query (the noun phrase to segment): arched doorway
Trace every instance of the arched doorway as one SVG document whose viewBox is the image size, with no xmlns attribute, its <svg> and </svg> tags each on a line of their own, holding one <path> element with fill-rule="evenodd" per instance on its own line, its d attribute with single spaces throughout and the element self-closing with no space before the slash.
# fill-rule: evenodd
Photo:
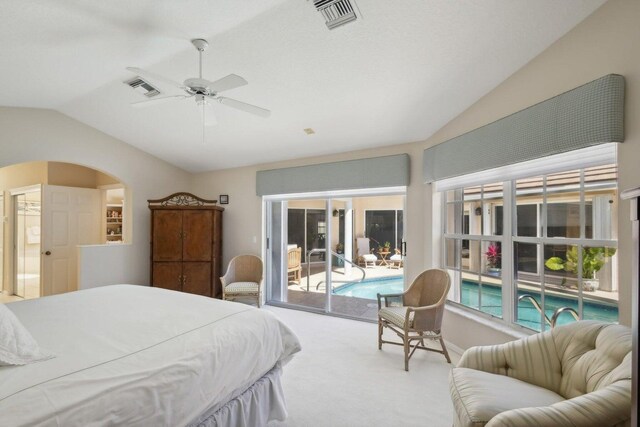
<svg viewBox="0 0 640 427">
<path fill-rule="evenodd" d="M 0 213 L 2 220 L 0 236 L 0 302 L 34 298 L 77 290 L 78 270 L 78 247 L 84 245 L 116 244 L 130 240 L 131 230 L 127 206 L 128 190 L 117 178 L 91 168 L 71 163 L 39 161 L 19 164 L 0 168 Z"/>
</svg>

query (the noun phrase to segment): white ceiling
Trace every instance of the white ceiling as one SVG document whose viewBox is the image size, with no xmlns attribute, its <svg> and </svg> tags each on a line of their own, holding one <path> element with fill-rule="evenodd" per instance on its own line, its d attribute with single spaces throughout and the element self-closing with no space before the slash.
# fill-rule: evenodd
<svg viewBox="0 0 640 427">
<path fill-rule="evenodd" d="M 512 74 L 600 6 L 605 0 L 356 0 L 361 13 L 357 21 L 329 32 L 310 0 L 2 0 L 0 12 L 0 105 L 52 108 L 189 171 L 195 172 L 424 140 Z M 207 128 L 203 145 L 201 120 L 192 99 L 133 110 L 129 103 L 146 99 L 121 82 L 135 76 L 124 69 L 128 66 L 140 67 L 178 81 L 197 76 L 197 53 L 188 40 L 204 36 L 211 43 L 204 57 L 204 77 L 213 80 L 234 72 L 248 79 L 249 85 L 228 92 L 224 95 L 273 110 L 270 119 L 263 119 L 216 104 L 217 127 Z M 312 127 L 317 133 L 308 137 L 302 129 Z"/>
</svg>

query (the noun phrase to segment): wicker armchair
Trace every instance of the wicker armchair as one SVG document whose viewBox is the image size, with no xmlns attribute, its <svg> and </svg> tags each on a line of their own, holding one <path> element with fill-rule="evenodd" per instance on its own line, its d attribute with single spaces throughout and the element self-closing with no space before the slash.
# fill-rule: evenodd
<svg viewBox="0 0 640 427">
<path fill-rule="evenodd" d="M 444 355 L 448 363 L 451 363 L 441 332 L 441 325 L 444 312 L 446 299 L 450 286 L 450 278 L 447 272 L 439 269 L 430 269 L 421 273 L 404 293 L 396 294 L 377 295 L 378 303 L 378 346 L 380 350 L 383 343 L 402 345 L 404 349 L 405 370 L 408 371 L 409 360 L 417 349 L 437 352 Z M 385 327 L 390 329 L 400 337 L 402 342 L 387 341 L 383 339 L 383 331 Z M 425 346 L 424 339 L 439 340 L 442 350 Z M 401 305 L 397 306 L 392 305 L 392 298 L 400 299 Z M 416 341 L 412 348 L 411 341 Z M 384 297 L 384 307 L 381 305 Z"/>
<path fill-rule="evenodd" d="M 301 269 L 302 271 L 301 262 L 301 258 L 302 248 L 296 247 L 288 250 L 288 267 L 287 271 L 288 275 L 288 280 L 290 281 L 299 283 L 301 279 Z"/>
<path fill-rule="evenodd" d="M 233 300 L 237 298 L 255 297 L 259 308 L 261 304 L 260 291 L 262 281 L 263 267 L 262 261 L 259 257 L 252 255 L 241 255 L 233 258 L 229 263 L 226 274 L 220 278 L 222 285 L 224 300 Z"/>
</svg>

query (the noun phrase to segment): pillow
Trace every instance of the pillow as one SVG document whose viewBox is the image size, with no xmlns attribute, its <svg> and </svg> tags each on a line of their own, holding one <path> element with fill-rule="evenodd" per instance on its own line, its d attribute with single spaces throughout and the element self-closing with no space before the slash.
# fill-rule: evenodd
<svg viewBox="0 0 640 427">
<path fill-rule="evenodd" d="M 0 366 L 7 365 L 23 365 L 49 359 L 55 356 L 42 351 L 35 340 L 10 309 L 4 304 L 0 304 Z"/>
</svg>

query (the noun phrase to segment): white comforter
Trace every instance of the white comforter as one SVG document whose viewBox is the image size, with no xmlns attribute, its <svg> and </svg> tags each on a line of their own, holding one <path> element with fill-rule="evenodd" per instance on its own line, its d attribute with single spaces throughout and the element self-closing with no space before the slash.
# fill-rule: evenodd
<svg viewBox="0 0 640 427">
<path fill-rule="evenodd" d="M 286 362 L 300 347 L 296 336 L 269 312 L 244 305 L 155 288 L 127 285 L 115 285 L 34 300 L 12 303 L 8 305 L 45 351 L 54 353 L 56 358 L 24 366 L 0 367 L 0 426 L 36 425 L 40 426 L 101 425 L 177 426 L 187 424 L 207 409 L 227 402 L 248 387 L 278 363 Z"/>
</svg>

